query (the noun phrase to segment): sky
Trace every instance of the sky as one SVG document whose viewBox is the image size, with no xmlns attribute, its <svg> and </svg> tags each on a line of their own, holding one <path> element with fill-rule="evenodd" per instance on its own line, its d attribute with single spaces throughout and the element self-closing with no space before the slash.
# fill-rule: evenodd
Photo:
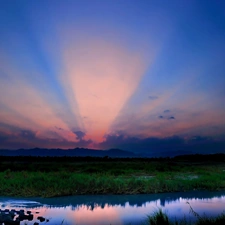
<svg viewBox="0 0 225 225">
<path fill-rule="evenodd" d="M 65 149 L 79 147 L 95 149 L 119 148 L 136 152 L 181 149 L 185 146 L 191 148 L 198 146 L 202 149 L 207 146 L 208 152 L 225 151 L 225 1 L 199 0 L 156 0 L 0 0 L 0 149 L 32 148 L 36 147 Z"/>
</svg>

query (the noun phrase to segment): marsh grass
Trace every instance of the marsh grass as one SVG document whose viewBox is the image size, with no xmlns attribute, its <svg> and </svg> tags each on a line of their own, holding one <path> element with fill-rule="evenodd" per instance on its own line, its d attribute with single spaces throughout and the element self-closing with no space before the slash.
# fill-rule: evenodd
<svg viewBox="0 0 225 225">
<path fill-rule="evenodd" d="M 134 194 L 149 193 L 172 192 L 195 190 L 218 190 L 225 189 L 225 163 L 215 164 L 204 163 L 194 164 L 169 161 L 170 160 L 152 161 L 141 159 L 131 160 L 121 159 L 107 162 L 103 161 L 92 161 L 86 159 L 74 161 L 70 158 L 52 160 L 52 158 L 30 158 L 20 160 L 12 158 L 9 161 L 1 161 L 0 166 L 0 195 L 11 196 L 40 196 L 47 197 L 71 195 L 82 194 Z"/>
<path fill-rule="evenodd" d="M 209 217 L 205 215 L 201 216 L 196 212 L 193 209 L 189 204 L 190 208 L 190 213 L 197 219 L 194 222 L 189 220 L 185 217 L 185 215 L 183 219 L 173 221 L 169 219 L 168 215 L 161 210 L 163 209 L 160 209 L 152 214 L 153 215 L 148 216 L 146 225 L 224 225 L 225 223 L 225 214 L 224 212 L 219 215 L 216 217 Z"/>
<path fill-rule="evenodd" d="M 162 210 L 163 209 L 159 209 L 156 213 L 155 211 L 151 216 L 148 216 L 148 223 L 151 225 L 172 225 L 172 223 L 170 222 L 168 217 L 167 214 L 163 213 Z"/>
</svg>

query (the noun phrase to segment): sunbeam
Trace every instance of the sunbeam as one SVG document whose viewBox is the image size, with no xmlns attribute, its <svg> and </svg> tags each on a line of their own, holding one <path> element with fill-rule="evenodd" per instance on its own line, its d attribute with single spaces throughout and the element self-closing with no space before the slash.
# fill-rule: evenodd
<svg viewBox="0 0 225 225">
<path fill-rule="evenodd" d="M 104 40 L 87 40 L 77 44 L 76 46 L 69 46 L 65 51 L 65 61 L 67 74 L 66 75 L 66 87 L 71 88 L 74 96 L 73 96 L 77 101 L 80 115 L 83 120 L 84 129 L 88 131 L 88 136 L 89 136 L 96 141 L 101 141 L 103 137 L 108 130 L 110 126 L 123 106 L 136 89 L 148 65 L 145 56 L 142 52 L 133 52 L 115 43 L 111 43 Z"/>
</svg>

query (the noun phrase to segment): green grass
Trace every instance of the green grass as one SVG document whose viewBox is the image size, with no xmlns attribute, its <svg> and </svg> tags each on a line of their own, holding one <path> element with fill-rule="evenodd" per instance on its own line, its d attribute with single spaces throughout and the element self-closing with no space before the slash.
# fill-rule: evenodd
<svg viewBox="0 0 225 225">
<path fill-rule="evenodd" d="M 20 159 L 12 157 L 6 160 L 2 160 L 0 164 L 0 195 L 11 196 L 41 196 L 46 197 L 70 195 L 83 194 L 131 194 L 150 193 L 173 192 L 195 190 L 220 190 L 225 189 L 225 163 L 211 163 L 207 162 L 195 163 L 166 160 L 159 161 L 138 159 L 133 160 L 121 159 L 107 161 L 82 159 L 73 161 L 73 158 L 54 159 L 50 158 L 30 158 L 24 158 Z"/>
<path fill-rule="evenodd" d="M 148 216 L 148 224 L 151 225 L 172 225 L 172 223 L 170 222 L 168 217 L 167 214 L 163 213 L 161 209 L 159 209 L 159 211 L 152 214 L 154 215 Z"/>
<path fill-rule="evenodd" d="M 149 216 L 148 217 L 146 224 L 147 225 L 224 225 L 225 223 L 225 213 L 222 213 L 216 217 L 209 217 L 205 215 L 201 217 L 201 216 L 194 211 L 190 205 L 191 211 L 191 212 L 194 216 L 196 220 L 194 221 L 187 220 L 185 216 L 183 219 L 173 221 L 169 219 L 168 215 L 165 213 L 160 209 L 156 212 Z"/>
</svg>

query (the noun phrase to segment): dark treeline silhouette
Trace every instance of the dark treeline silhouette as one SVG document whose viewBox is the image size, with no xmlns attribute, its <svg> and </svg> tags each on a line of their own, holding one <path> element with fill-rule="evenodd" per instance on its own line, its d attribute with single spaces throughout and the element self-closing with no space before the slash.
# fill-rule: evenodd
<svg viewBox="0 0 225 225">
<path fill-rule="evenodd" d="M 176 160 L 189 161 L 193 162 L 197 162 L 214 161 L 219 161 L 217 162 L 225 161 L 225 154 L 221 153 L 217 153 L 215 154 L 205 154 L 207 155 L 200 154 L 184 155 L 175 156 L 173 159 Z"/>
<path fill-rule="evenodd" d="M 177 171 L 180 167 L 198 163 L 202 164 L 215 163 L 221 163 L 225 162 L 225 154 L 220 154 L 204 155 L 197 154 L 193 155 L 187 155 L 177 156 L 172 158 L 168 157 L 164 158 L 163 157 L 157 158 L 112 158 L 107 156 L 103 157 L 70 157 L 66 156 L 60 157 L 53 157 L 47 156 L 43 157 L 39 156 L 0 156 L 0 171 L 4 171 L 9 169 L 12 171 L 42 171 L 46 172 L 51 171 L 60 171 L 64 170 L 68 171 L 77 171 L 81 168 L 83 169 L 82 171 L 90 173 L 99 172 L 107 167 L 111 167 L 115 170 L 122 166 L 126 167 L 138 168 L 142 165 L 146 164 L 147 165 L 152 163 L 156 166 L 154 168 L 158 171 Z M 135 167 L 135 164 L 140 166 Z"/>
<path fill-rule="evenodd" d="M 154 157 L 150 158 L 132 157 L 123 157 L 125 158 L 117 157 L 110 157 L 108 156 L 100 157 L 84 156 L 86 157 L 78 156 L 6 156 L 0 155 L 0 162 L 6 161 L 9 162 L 30 162 L 28 163 L 35 162 L 60 162 L 58 163 L 67 162 L 116 162 L 120 161 L 135 162 L 142 161 L 140 162 L 163 161 L 169 161 L 173 162 L 180 161 L 199 162 L 212 161 L 216 161 L 221 162 L 225 161 L 225 154 L 221 153 L 218 153 L 214 154 L 209 154 L 205 155 L 201 154 L 183 155 L 181 155 L 173 157 Z"/>
</svg>

